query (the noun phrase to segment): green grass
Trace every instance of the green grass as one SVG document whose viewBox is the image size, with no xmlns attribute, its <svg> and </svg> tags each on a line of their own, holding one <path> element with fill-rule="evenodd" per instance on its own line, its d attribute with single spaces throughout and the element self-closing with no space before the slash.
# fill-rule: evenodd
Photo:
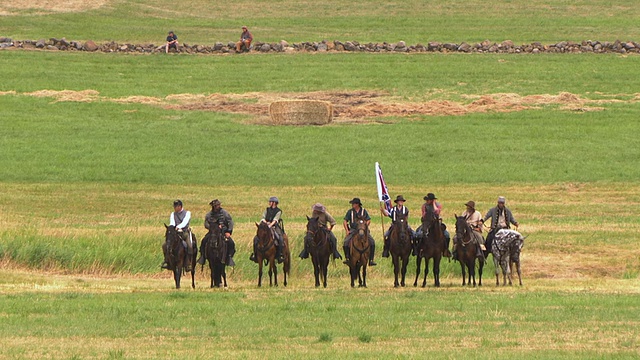
<svg viewBox="0 0 640 360">
<path fill-rule="evenodd" d="M 162 43 L 169 29 L 175 30 L 182 42 L 208 44 L 218 41 L 225 42 L 238 39 L 241 25 L 249 25 L 257 40 L 274 42 L 284 39 L 289 41 L 354 40 L 362 42 L 394 42 L 402 40 L 412 43 L 432 41 L 477 42 L 487 39 L 498 41 L 509 39 L 518 42 L 540 41 L 550 43 L 566 40 L 580 41 L 590 39 L 608 41 L 638 39 L 640 34 L 635 22 L 640 13 L 634 0 L 615 1 L 587 0 L 569 2 L 562 0 L 515 0 L 490 2 L 475 0 L 438 1 L 434 0 L 423 1 L 417 0 L 389 3 L 367 0 L 352 1 L 334 0 L 319 2 L 263 1 L 228 1 L 212 3 L 201 0 L 192 0 L 179 3 L 165 0 L 147 0 L 129 1 L 115 0 L 105 7 L 85 13 L 50 13 L 34 11 L 13 11 L 17 16 L 0 16 L 0 34 L 20 39 L 59 37 L 70 39 L 108 41 L 112 40 Z"/>
<path fill-rule="evenodd" d="M 435 291 L 397 290 L 391 291 L 360 290 L 356 291 L 299 289 L 294 291 L 241 289 L 227 292 L 213 291 L 95 293 L 83 291 L 20 293 L 0 297 L 3 319 L 0 335 L 6 345 L 0 351 L 2 357 L 44 357 L 61 358 L 66 354 L 74 354 L 79 358 L 183 358 L 187 354 L 200 358 L 230 354 L 243 358 L 307 358 L 311 357 L 336 358 L 420 358 L 426 351 L 436 358 L 460 356 L 488 359 L 509 357 L 536 358 L 566 358 L 600 357 L 626 359 L 638 355 L 637 293 L 591 294 L 544 291 L 531 292 L 514 289 L 500 292 L 443 290 Z M 80 343 L 76 339 L 92 339 Z"/>
</svg>

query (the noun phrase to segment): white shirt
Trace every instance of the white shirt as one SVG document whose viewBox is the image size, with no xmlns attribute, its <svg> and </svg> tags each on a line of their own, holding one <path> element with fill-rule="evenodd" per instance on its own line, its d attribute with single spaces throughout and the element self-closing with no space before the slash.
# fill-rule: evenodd
<svg viewBox="0 0 640 360">
<path fill-rule="evenodd" d="M 181 223 L 176 225 L 175 222 L 174 217 L 174 213 L 172 212 L 170 216 L 170 225 L 172 225 L 176 227 L 177 228 L 183 229 L 189 224 L 191 216 L 191 212 L 190 211 L 186 211 L 185 217 Z"/>
</svg>

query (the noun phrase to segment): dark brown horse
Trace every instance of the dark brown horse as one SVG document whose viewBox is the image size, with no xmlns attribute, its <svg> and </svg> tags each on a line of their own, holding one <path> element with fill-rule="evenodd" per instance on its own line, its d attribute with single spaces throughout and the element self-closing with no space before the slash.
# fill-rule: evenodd
<svg viewBox="0 0 640 360">
<path fill-rule="evenodd" d="M 226 271 L 226 265 L 224 261 L 227 257 L 227 243 L 225 240 L 221 230 L 217 223 L 211 223 L 209 229 L 209 233 L 205 236 L 209 236 L 208 242 L 204 251 L 205 256 L 209 263 L 211 274 L 211 288 L 224 286 L 226 288 L 227 286 Z"/>
<path fill-rule="evenodd" d="M 330 256 L 333 252 L 328 231 L 323 227 L 319 227 L 318 217 L 310 218 L 307 216 L 308 221 L 307 226 L 307 232 L 305 238 L 305 243 L 307 244 L 312 260 L 314 268 L 315 284 L 316 288 L 320 286 L 320 279 L 322 278 L 323 287 L 327 288 L 327 275 Z"/>
<path fill-rule="evenodd" d="M 359 216 L 357 219 L 357 231 L 353 236 L 350 243 L 350 256 L 349 263 L 351 278 L 351 287 L 355 287 L 355 280 L 358 279 L 359 287 L 367 287 L 366 280 L 367 267 L 369 260 L 370 247 L 369 238 L 369 231 L 367 223 L 364 218 Z"/>
<path fill-rule="evenodd" d="M 422 287 L 426 287 L 426 280 L 428 272 L 429 259 L 433 259 L 433 266 L 434 286 L 439 287 L 440 283 L 439 277 L 440 273 L 440 264 L 446 244 L 440 220 L 431 207 L 427 207 L 427 211 L 422 220 L 422 226 L 423 234 L 427 234 L 420 241 L 417 251 L 417 260 L 416 277 L 413 285 L 417 287 L 417 282 L 420 274 L 422 257 L 425 259 L 425 266 L 424 277 Z"/>
<path fill-rule="evenodd" d="M 475 264 L 478 244 L 474 238 L 473 231 L 466 221 L 466 217 L 455 215 L 456 219 L 456 248 L 458 260 L 461 265 L 463 281 L 462 285 L 470 284 L 473 278 L 473 286 L 476 286 L 475 271 Z M 484 259 L 479 259 L 479 268 L 478 266 L 479 280 L 478 285 L 482 286 L 482 273 L 484 265 Z M 468 270 L 469 276 L 468 281 L 466 281 L 466 274 L 465 270 Z"/>
<path fill-rule="evenodd" d="M 278 286 L 277 273 L 276 250 L 275 238 L 272 230 L 267 223 L 262 222 L 259 224 L 256 223 L 257 229 L 257 235 L 258 239 L 256 257 L 259 267 L 259 274 L 258 285 L 260 288 L 263 274 L 263 264 L 269 266 L 269 274 L 270 286 Z M 287 276 L 290 271 L 290 254 L 287 235 L 283 233 L 284 244 L 283 245 L 283 254 L 284 260 L 283 264 L 284 282 L 284 286 L 287 286 Z"/>
<path fill-rule="evenodd" d="M 390 252 L 393 263 L 395 280 L 394 281 L 394 287 L 405 286 L 405 280 L 407 268 L 412 249 L 411 236 L 406 216 L 398 212 L 392 231 L 389 235 L 390 247 Z M 401 279 L 400 284 L 398 280 L 401 271 Z M 399 264 L 401 260 L 403 264 Z"/>
<path fill-rule="evenodd" d="M 192 288 L 195 288 L 195 272 L 196 250 L 193 255 L 192 259 L 188 259 L 186 250 L 182 239 L 177 232 L 175 226 L 171 225 L 167 226 L 165 223 L 166 230 L 165 235 L 166 242 L 163 245 L 163 250 L 166 255 L 169 270 L 173 271 L 176 289 L 180 288 L 181 277 L 185 270 L 185 265 L 187 261 L 191 261 L 191 266 Z M 195 244 L 196 242 L 195 235 L 191 234 L 191 235 Z"/>
</svg>

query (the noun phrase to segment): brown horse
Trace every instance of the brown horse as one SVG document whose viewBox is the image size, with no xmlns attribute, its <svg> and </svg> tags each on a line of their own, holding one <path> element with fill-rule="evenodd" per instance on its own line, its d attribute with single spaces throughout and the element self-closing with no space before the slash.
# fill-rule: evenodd
<svg viewBox="0 0 640 360">
<path fill-rule="evenodd" d="M 192 259 L 188 259 L 186 250 L 182 239 L 177 232 L 175 226 L 171 225 L 167 226 L 165 223 L 166 230 L 165 235 L 166 242 L 163 245 L 163 250 L 167 256 L 166 255 L 169 270 L 173 271 L 176 289 L 180 288 L 181 277 L 185 269 L 185 265 L 187 261 L 191 261 L 191 266 L 192 288 L 195 288 L 195 272 L 196 250 L 193 255 Z M 196 242 L 195 235 L 191 234 L 191 235 L 195 244 Z"/>
<path fill-rule="evenodd" d="M 367 287 L 366 280 L 367 267 L 369 260 L 370 245 L 369 240 L 369 231 L 367 223 L 363 217 L 359 216 L 357 219 L 357 231 L 353 236 L 350 243 L 350 256 L 349 263 L 351 278 L 351 287 L 354 287 L 356 278 L 358 279 L 359 287 Z"/>
<path fill-rule="evenodd" d="M 440 273 L 440 264 L 443 252 L 446 246 L 444 236 L 439 218 L 435 213 L 432 208 L 428 207 L 425 215 L 422 220 L 422 224 L 423 234 L 429 234 L 421 239 L 417 251 L 417 260 L 416 277 L 413 285 L 417 287 L 417 282 L 420 274 L 422 257 L 425 259 L 425 266 L 424 277 L 422 287 L 426 287 L 426 280 L 428 272 L 429 259 L 433 259 L 433 266 L 434 286 L 439 287 L 440 283 L 439 277 Z"/>
<path fill-rule="evenodd" d="M 333 252 L 329 236 L 328 230 L 319 226 L 318 217 L 310 218 L 307 215 L 307 232 L 305 238 L 305 243 L 307 244 L 312 260 L 314 268 L 315 284 L 316 288 L 320 286 L 320 278 L 322 278 L 323 287 L 327 288 L 327 275 L 330 256 Z"/>
<path fill-rule="evenodd" d="M 227 287 L 226 270 L 226 265 L 224 261 L 227 257 L 227 244 L 220 228 L 216 223 L 211 223 L 209 229 L 209 233 L 205 236 L 209 236 L 208 242 L 204 251 L 205 256 L 209 263 L 211 274 L 211 288 L 224 286 L 225 288 Z"/>
<path fill-rule="evenodd" d="M 475 263 L 478 245 L 474 238 L 473 231 L 466 221 L 466 217 L 455 215 L 456 219 L 456 245 L 458 261 L 460 261 L 462 272 L 463 281 L 462 285 L 470 285 L 473 278 L 473 286 L 476 287 L 475 270 Z M 482 273 L 484 265 L 484 259 L 479 259 L 479 265 L 478 269 L 479 275 L 479 279 L 478 286 L 482 286 Z M 468 281 L 466 281 L 466 276 L 465 267 L 469 273 Z"/>
<path fill-rule="evenodd" d="M 395 279 L 394 282 L 394 287 L 405 286 L 405 280 L 408 263 L 412 248 L 411 237 L 407 220 L 405 215 L 398 213 L 392 230 L 389 236 L 391 257 L 393 262 Z M 399 274 L 401 271 L 401 280 L 399 284 L 398 280 Z M 402 265 L 400 265 L 400 261 L 402 261 Z"/>
<path fill-rule="evenodd" d="M 259 274 L 258 285 L 260 288 L 263 274 L 263 264 L 269 266 L 269 274 L 270 286 L 278 286 L 277 274 L 276 251 L 276 247 L 274 235 L 272 230 L 267 223 L 262 222 L 259 224 L 256 223 L 258 240 L 257 247 L 256 258 L 259 265 Z M 283 265 L 284 281 L 284 286 L 287 286 L 287 276 L 290 271 L 290 254 L 287 235 L 283 233 L 283 251 L 284 261 Z"/>
</svg>

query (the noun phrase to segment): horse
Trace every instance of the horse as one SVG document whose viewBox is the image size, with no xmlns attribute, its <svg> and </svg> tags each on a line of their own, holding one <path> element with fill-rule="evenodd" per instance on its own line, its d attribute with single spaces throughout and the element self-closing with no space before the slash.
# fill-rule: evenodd
<svg viewBox="0 0 640 360">
<path fill-rule="evenodd" d="M 165 252 L 169 269 L 173 271 L 176 289 L 180 288 L 181 277 L 185 269 L 185 265 L 187 261 L 191 261 L 191 266 L 192 288 L 195 288 L 195 280 L 196 250 L 193 255 L 192 259 L 188 259 L 186 250 L 182 239 L 177 232 L 175 226 L 171 225 L 167 226 L 165 223 L 166 230 L 165 235 L 166 242 L 163 245 L 163 251 Z M 195 235 L 191 234 L 194 243 L 196 243 Z"/>
<path fill-rule="evenodd" d="M 473 286 L 476 287 L 475 270 L 475 263 L 478 245 L 474 238 L 473 231 L 466 221 L 466 217 L 455 215 L 456 219 L 456 247 L 459 261 L 461 265 L 463 282 L 463 286 L 467 284 L 471 285 L 471 279 L 473 279 Z M 482 286 L 482 273 L 484 265 L 484 259 L 479 259 L 479 279 L 478 286 Z M 469 273 L 468 281 L 466 281 L 466 277 L 465 266 Z"/>
<path fill-rule="evenodd" d="M 406 217 L 407 216 L 400 213 L 397 213 L 393 228 L 389 235 L 390 247 L 390 252 L 393 263 L 395 280 L 394 281 L 394 287 L 405 286 L 405 278 L 408 264 L 412 249 L 411 236 Z M 398 278 L 401 271 L 401 283 L 398 282 Z M 402 261 L 402 264 L 400 268 L 400 261 Z"/>
<path fill-rule="evenodd" d="M 370 247 L 369 238 L 369 229 L 366 220 L 362 217 L 358 215 L 357 222 L 357 231 L 353 236 L 350 243 L 350 258 L 348 264 L 350 268 L 351 280 L 351 287 L 354 287 L 356 278 L 358 279 L 359 287 L 367 287 L 366 282 L 366 275 L 369 258 Z"/>
<path fill-rule="evenodd" d="M 506 284 L 507 277 L 509 285 L 512 285 L 512 281 L 511 272 L 512 264 L 516 265 L 517 272 L 519 280 L 519 285 L 522 286 L 520 259 L 520 253 L 526 238 L 521 235 L 518 231 L 512 230 L 502 229 L 497 231 L 494 239 L 492 251 L 495 266 L 496 282 L 496 286 L 499 286 L 499 266 L 502 270 L 503 278 L 503 286 L 507 285 Z"/>
<path fill-rule="evenodd" d="M 256 235 L 258 238 L 256 257 L 259 267 L 258 287 L 261 287 L 263 272 L 263 264 L 269 266 L 269 274 L 270 286 L 278 286 L 276 254 L 276 249 L 275 238 L 272 230 L 267 223 L 262 222 L 261 224 L 256 223 L 257 231 Z M 283 265 L 284 281 L 284 286 L 287 286 L 287 276 L 290 272 L 290 253 L 287 234 L 283 233 L 283 250 L 282 248 L 284 259 Z M 272 281 L 272 276 L 275 278 Z"/>
<path fill-rule="evenodd" d="M 227 256 L 227 244 L 220 228 L 217 223 L 211 223 L 209 229 L 209 233 L 205 236 L 209 236 L 208 242 L 204 251 L 205 256 L 208 261 L 211 272 L 211 288 L 224 286 L 226 289 L 227 285 L 225 260 Z"/>
<path fill-rule="evenodd" d="M 416 260 L 417 264 L 416 273 L 416 277 L 413 285 L 417 287 L 417 282 L 420 274 L 422 257 L 425 259 L 425 266 L 424 277 L 422 287 L 426 287 L 426 280 L 428 272 L 429 259 L 433 259 L 433 266 L 434 286 L 439 287 L 440 283 L 439 274 L 440 276 L 440 264 L 446 244 L 440 221 L 438 217 L 433 210 L 433 208 L 427 207 L 427 212 L 422 219 L 422 224 L 423 234 L 427 234 L 427 236 L 423 236 L 417 250 L 417 256 Z"/>
<path fill-rule="evenodd" d="M 319 226 L 318 217 L 310 218 L 307 215 L 307 232 L 305 236 L 305 242 L 308 246 L 309 252 L 311 256 L 314 268 L 315 284 L 316 288 L 320 286 L 320 279 L 322 277 L 323 287 L 327 288 L 327 275 L 330 256 L 333 252 L 329 236 L 328 230 Z"/>
</svg>

